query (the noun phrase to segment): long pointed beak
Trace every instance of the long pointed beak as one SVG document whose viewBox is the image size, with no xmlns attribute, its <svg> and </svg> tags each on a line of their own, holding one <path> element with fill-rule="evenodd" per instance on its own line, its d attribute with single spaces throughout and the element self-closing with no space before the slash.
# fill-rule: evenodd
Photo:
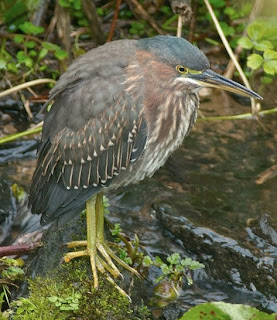
<svg viewBox="0 0 277 320">
<path fill-rule="evenodd" d="M 226 78 L 216 73 L 210 69 L 208 69 L 198 74 L 193 74 L 189 77 L 192 79 L 200 85 L 204 87 L 212 87 L 221 89 L 245 96 L 249 97 L 250 98 L 263 99 L 262 97 L 253 91 L 240 84 L 236 82 Z"/>
</svg>

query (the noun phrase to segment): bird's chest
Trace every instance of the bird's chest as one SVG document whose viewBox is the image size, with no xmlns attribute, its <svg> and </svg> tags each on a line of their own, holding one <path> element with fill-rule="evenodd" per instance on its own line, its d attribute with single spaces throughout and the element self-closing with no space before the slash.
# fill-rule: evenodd
<svg viewBox="0 0 277 320">
<path fill-rule="evenodd" d="M 198 96 L 195 94 L 177 97 L 165 99 L 164 103 L 159 106 L 157 116 L 152 127 L 145 147 L 145 151 L 143 155 L 141 165 L 144 172 L 143 178 L 146 176 L 151 177 L 157 169 L 158 169 L 165 163 L 169 156 L 182 142 L 184 138 L 189 132 L 196 120 L 197 116 L 197 111 L 199 103 Z"/>
</svg>

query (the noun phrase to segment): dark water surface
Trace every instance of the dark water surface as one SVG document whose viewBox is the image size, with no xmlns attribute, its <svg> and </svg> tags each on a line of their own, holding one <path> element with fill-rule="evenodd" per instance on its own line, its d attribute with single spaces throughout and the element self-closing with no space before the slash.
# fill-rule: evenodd
<svg viewBox="0 0 277 320">
<path fill-rule="evenodd" d="M 216 122 L 198 121 L 190 135 L 179 149 L 171 156 L 166 165 L 155 174 L 152 179 L 147 179 L 139 184 L 118 190 L 115 194 L 109 194 L 112 221 L 120 223 L 123 229 L 131 238 L 136 233 L 149 254 L 164 257 L 174 252 L 178 252 L 183 256 L 188 255 L 204 263 L 206 267 L 204 271 L 195 272 L 193 286 L 184 285 L 180 298 L 173 304 L 165 308 L 163 315 L 165 319 L 172 319 L 165 314 L 181 313 L 193 305 L 208 301 L 221 301 L 250 304 L 264 310 L 277 312 L 277 288 L 276 284 L 277 246 L 277 177 L 273 178 L 262 184 L 255 183 L 259 174 L 277 163 L 277 115 L 272 115 L 261 118 L 262 126 L 255 120 L 222 121 Z M 5 159 L 0 163 L 1 195 L 1 213 L 3 218 L 9 211 L 16 217 L 18 208 L 11 204 L 13 200 L 8 186 L 15 182 L 28 189 L 34 165 L 34 140 L 12 144 L 13 150 L 0 149 L 0 158 Z M 241 105 L 225 94 L 217 93 L 212 99 L 201 103 L 201 112 L 207 116 L 237 114 L 249 112 L 249 108 Z M 11 242 L 21 233 L 34 231 L 38 226 L 38 217 L 24 222 L 21 229 L 17 222 L 16 232 L 10 227 L 5 227 L 13 231 L 13 237 L 8 236 L 4 243 Z M 156 275 L 155 270 L 149 276 L 150 284 Z M 3 199 L 11 198 L 11 202 L 4 204 Z M 12 158 L 22 158 L 15 162 Z"/>
</svg>

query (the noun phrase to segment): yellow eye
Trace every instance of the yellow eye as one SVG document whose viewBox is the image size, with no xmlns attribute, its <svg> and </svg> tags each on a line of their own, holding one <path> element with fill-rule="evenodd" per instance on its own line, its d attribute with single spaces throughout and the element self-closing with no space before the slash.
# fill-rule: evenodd
<svg viewBox="0 0 277 320">
<path fill-rule="evenodd" d="M 177 65 L 176 68 L 177 71 L 182 74 L 187 74 L 189 72 L 188 68 L 184 67 L 180 65 Z"/>
</svg>

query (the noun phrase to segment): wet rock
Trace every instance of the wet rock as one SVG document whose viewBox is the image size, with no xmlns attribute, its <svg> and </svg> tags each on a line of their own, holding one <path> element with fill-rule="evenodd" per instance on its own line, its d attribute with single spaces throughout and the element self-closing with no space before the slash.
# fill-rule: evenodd
<svg viewBox="0 0 277 320">
<path fill-rule="evenodd" d="M 13 134 L 17 132 L 17 129 L 11 124 L 7 124 L 5 125 L 4 125 L 3 129 L 3 133 L 6 134 Z"/>
<path fill-rule="evenodd" d="M 37 144 L 38 146 L 38 141 L 34 140 L 30 140 L 26 141 L 17 141 L 3 145 L 0 148 L 0 164 L 4 164 L 8 162 L 10 160 L 20 159 L 26 157 L 34 156 L 36 154 Z"/>
<path fill-rule="evenodd" d="M 171 205 L 161 203 L 154 206 L 158 218 L 166 229 L 170 231 L 174 236 L 181 240 L 185 248 L 196 255 L 198 260 L 206 265 L 206 272 L 215 279 L 222 280 L 241 286 L 253 291 L 258 291 L 269 297 L 272 296 L 275 303 L 277 294 L 277 289 L 276 285 L 277 281 L 276 259 L 277 247 L 267 244 L 270 248 L 265 256 L 256 250 L 251 250 L 244 244 L 220 234 L 208 228 L 197 226 L 179 213 Z M 265 225 L 262 219 L 262 225 Z"/>
</svg>

